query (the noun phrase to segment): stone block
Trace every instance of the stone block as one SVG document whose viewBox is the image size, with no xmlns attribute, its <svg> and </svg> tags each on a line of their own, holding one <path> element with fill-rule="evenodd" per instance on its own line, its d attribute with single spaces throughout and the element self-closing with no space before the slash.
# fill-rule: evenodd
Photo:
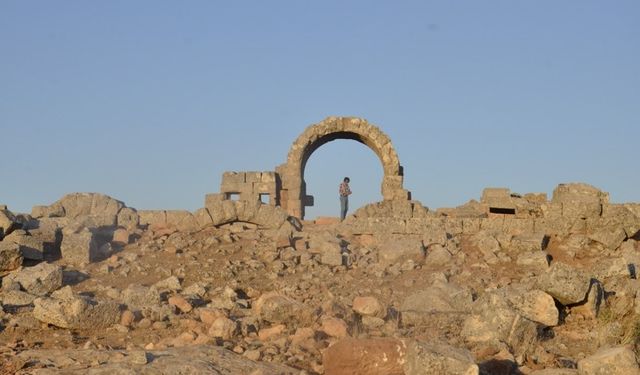
<svg viewBox="0 0 640 375">
<path fill-rule="evenodd" d="M 200 208 L 194 212 L 194 217 L 199 227 L 202 228 L 212 225 L 213 225 L 213 220 L 207 208 Z"/>
<path fill-rule="evenodd" d="M 0 276 L 8 271 L 12 271 L 18 268 L 22 265 L 23 257 L 20 251 L 19 245 L 12 242 L 2 241 L 0 244 Z"/>
<path fill-rule="evenodd" d="M 33 295 L 39 296 L 43 296 L 56 290 L 62 286 L 62 267 L 44 262 L 32 267 L 26 267 L 11 273 L 2 279 L 2 286 L 3 290 L 14 290 L 16 286 L 22 290 Z"/>
<path fill-rule="evenodd" d="M 228 183 L 231 184 L 243 184 L 246 182 L 245 177 L 245 173 L 243 172 L 224 172 L 222 178 L 222 184 Z"/>
<path fill-rule="evenodd" d="M 86 329 L 107 328 L 117 323 L 120 319 L 120 309 L 118 304 L 114 301 L 104 302 L 101 303 L 87 298 L 76 295 L 72 292 L 70 287 L 66 287 L 52 295 L 52 298 L 39 298 L 34 301 L 35 308 L 32 315 L 37 319 L 45 323 L 68 329 Z"/>
<path fill-rule="evenodd" d="M 5 238 L 3 242 L 12 242 L 18 245 L 22 255 L 25 259 L 36 260 L 44 260 L 45 246 L 43 240 L 39 238 L 32 236 L 21 230 L 15 231 Z"/>
<path fill-rule="evenodd" d="M 475 364 L 475 360 L 472 355 L 468 350 L 455 348 L 447 344 L 434 342 L 427 342 L 411 341 L 406 347 L 406 352 L 403 366 L 405 375 L 433 374 L 446 375 L 476 375 L 480 374 L 478 365 Z"/>
<path fill-rule="evenodd" d="M 163 210 L 140 210 L 138 212 L 140 225 L 166 225 L 166 212 Z"/>
<path fill-rule="evenodd" d="M 544 291 L 552 296 L 564 305 L 577 304 L 585 301 L 591 284 L 591 277 L 583 271 L 559 262 L 554 262 L 548 271 L 538 277 L 536 285 L 540 290 Z"/>
<path fill-rule="evenodd" d="M 61 253 L 64 261 L 75 265 L 81 265 L 88 264 L 99 259 L 100 255 L 98 242 L 91 231 L 85 228 L 77 230 L 66 228 L 63 232 L 63 237 L 61 247 Z"/>
<path fill-rule="evenodd" d="M 261 177 L 261 181 L 262 183 L 273 184 L 275 187 L 275 185 L 277 181 L 276 173 L 274 172 L 263 172 Z"/>
<path fill-rule="evenodd" d="M 199 228 L 197 221 L 191 212 L 184 210 L 169 210 L 165 211 L 166 217 L 166 225 L 177 229 L 181 231 L 191 231 L 195 230 Z"/>
<path fill-rule="evenodd" d="M 609 202 L 609 194 L 598 189 L 590 185 L 582 183 L 567 183 L 565 184 L 560 184 L 555 188 L 553 193 L 552 202 L 557 203 L 577 202 L 586 203 L 598 203 L 603 204 Z"/>
<path fill-rule="evenodd" d="M 262 172 L 245 172 L 245 183 L 249 184 L 260 183 L 262 180 Z"/>
<path fill-rule="evenodd" d="M 125 207 L 121 209 L 117 216 L 117 225 L 129 229 L 135 229 L 139 225 L 140 221 L 139 215 L 135 209 Z"/>
<path fill-rule="evenodd" d="M 578 372 L 582 375 L 597 375 L 601 374 L 620 375 L 625 375 L 640 374 L 640 369 L 634 352 L 630 347 L 623 346 L 611 348 L 601 348 L 594 354 L 578 361 Z"/>
<path fill-rule="evenodd" d="M 358 339 L 346 338 L 339 341 L 324 351 L 323 355 L 324 373 L 328 375 L 402 375 L 406 374 L 403 368 L 404 358 L 404 354 L 406 346 L 401 340 L 390 338 L 368 339 Z"/>
</svg>

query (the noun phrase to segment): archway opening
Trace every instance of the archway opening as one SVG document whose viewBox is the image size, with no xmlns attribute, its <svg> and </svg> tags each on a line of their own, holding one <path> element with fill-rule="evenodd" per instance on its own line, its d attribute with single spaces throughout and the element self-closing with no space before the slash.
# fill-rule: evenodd
<svg viewBox="0 0 640 375">
<path fill-rule="evenodd" d="M 314 204 L 305 208 L 305 217 L 310 220 L 319 217 L 338 217 L 340 206 L 338 195 L 338 188 L 344 177 L 350 177 L 351 181 L 350 185 L 353 192 L 349 204 L 349 214 L 368 203 L 380 201 L 383 199 L 380 187 L 384 176 L 384 170 L 379 157 L 371 148 L 363 144 L 359 144 L 351 141 L 359 139 L 335 137 L 332 141 L 322 142 L 322 147 L 316 147 L 308 155 L 302 166 L 302 175 L 307 194 L 314 197 Z"/>
</svg>

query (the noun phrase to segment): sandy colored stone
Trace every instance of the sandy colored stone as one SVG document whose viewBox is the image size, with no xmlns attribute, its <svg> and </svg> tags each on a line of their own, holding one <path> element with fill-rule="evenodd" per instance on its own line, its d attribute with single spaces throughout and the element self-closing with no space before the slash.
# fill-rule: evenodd
<svg viewBox="0 0 640 375">
<path fill-rule="evenodd" d="M 371 316 L 384 317 L 386 312 L 384 308 L 380 302 L 374 297 L 368 296 L 359 297 L 354 298 L 352 309 L 360 315 Z"/>
<path fill-rule="evenodd" d="M 329 336 L 337 338 L 343 338 L 348 336 L 348 327 L 345 321 L 339 318 L 331 317 L 327 317 L 322 320 L 321 330 Z"/>
<path fill-rule="evenodd" d="M 176 306 L 181 312 L 186 313 L 187 313 L 193 310 L 193 306 L 191 304 L 187 299 L 180 295 L 173 295 L 175 296 L 171 296 L 168 300 L 168 303 L 173 306 Z"/>
</svg>

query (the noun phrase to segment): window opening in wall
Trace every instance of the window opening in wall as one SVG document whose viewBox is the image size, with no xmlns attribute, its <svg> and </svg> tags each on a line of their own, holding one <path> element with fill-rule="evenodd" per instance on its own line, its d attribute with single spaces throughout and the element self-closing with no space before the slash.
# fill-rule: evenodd
<svg viewBox="0 0 640 375">
<path fill-rule="evenodd" d="M 270 194 L 266 193 L 260 193 L 259 196 L 260 201 L 264 204 L 270 204 L 270 200 L 271 200 Z"/>
<path fill-rule="evenodd" d="M 226 198 L 227 200 L 238 201 L 240 200 L 240 193 L 226 193 Z"/>
<path fill-rule="evenodd" d="M 490 207 L 489 210 L 489 212 L 495 214 L 499 214 L 514 215 L 516 214 L 516 210 L 511 208 L 506 208 Z"/>
</svg>

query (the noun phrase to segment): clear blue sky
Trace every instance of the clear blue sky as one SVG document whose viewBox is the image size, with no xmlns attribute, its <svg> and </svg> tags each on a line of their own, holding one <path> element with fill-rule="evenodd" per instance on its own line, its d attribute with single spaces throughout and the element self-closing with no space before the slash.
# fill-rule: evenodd
<svg viewBox="0 0 640 375">
<path fill-rule="evenodd" d="M 610 192 L 614 202 L 640 201 L 639 145 L 640 137 L 640 1 L 625 1 L 187 1 L 1 1 L 0 10 L 0 201 L 16 211 L 29 211 L 33 204 L 49 204 L 68 192 L 95 191 L 109 194 L 136 208 L 196 209 L 203 206 L 204 193 L 217 191 L 224 170 L 270 170 L 285 161 L 289 146 L 305 127 L 331 115 L 362 116 L 383 129 L 392 138 L 406 172 L 405 184 L 415 197 L 431 208 L 455 206 L 478 197 L 485 186 L 506 186 L 519 193 L 550 192 L 560 182 L 585 181 Z M 315 195 L 317 205 L 308 215 L 338 215 L 337 185 L 345 174 L 352 176 L 353 207 L 380 199 L 381 165 L 372 151 L 354 141 L 337 141 L 321 147 L 310 159 L 306 173 L 309 193 Z"/>
</svg>

